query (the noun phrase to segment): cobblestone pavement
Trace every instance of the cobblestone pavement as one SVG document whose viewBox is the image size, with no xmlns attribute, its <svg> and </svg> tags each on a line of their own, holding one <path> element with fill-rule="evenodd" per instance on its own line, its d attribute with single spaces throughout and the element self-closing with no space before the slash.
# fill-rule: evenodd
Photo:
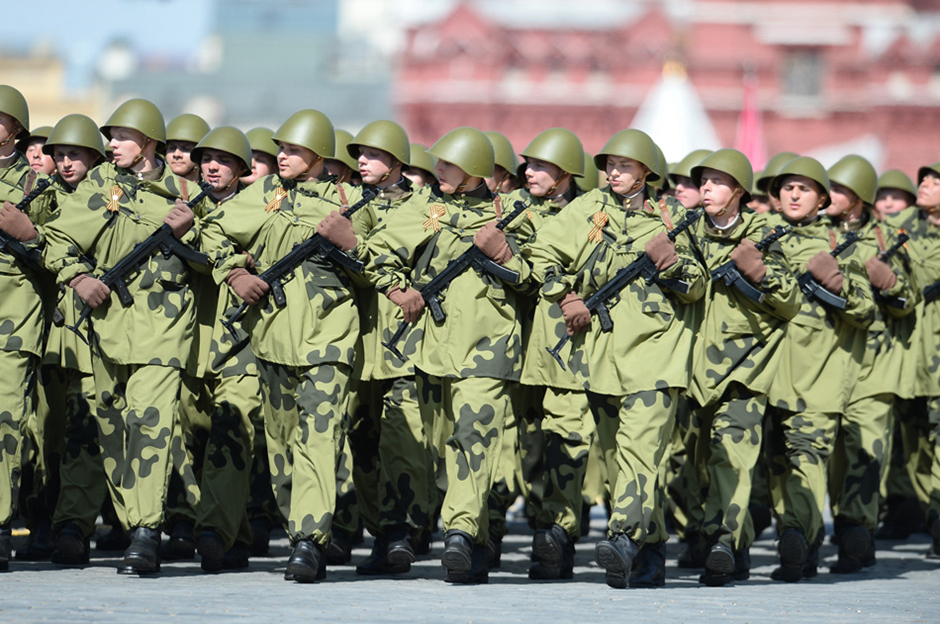
<svg viewBox="0 0 940 624">
<path fill-rule="evenodd" d="M 320 622 L 500 622 L 538 624 L 545 622 L 782 622 L 940 622 L 940 562 L 924 560 L 929 541 L 926 535 L 916 535 L 906 542 L 879 542 L 878 565 L 852 576 L 831 575 L 823 566 L 835 560 L 836 547 L 825 544 L 819 577 L 794 584 L 777 583 L 768 578 L 776 563 L 773 539 L 761 539 L 752 550 L 751 580 L 722 588 L 706 588 L 697 582 L 698 572 L 676 568 L 675 559 L 679 549 L 674 539 L 670 545 L 666 588 L 647 590 L 614 590 L 605 586 L 603 571 L 593 561 L 594 543 L 603 536 L 604 518 L 593 516 L 591 535 L 578 544 L 574 581 L 559 582 L 530 582 L 527 578 L 531 536 L 524 524 L 514 522 L 504 544 L 501 569 L 491 572 L 489 585 L 468 587 L 445 585 L 439 560 L 443 544 L 436 540 L 431 555 L 418 560 L 409 574 L 398 577 L 365 578 L 356 576 L 353 565 L 330 568 L 327 581 L 307 586 L 283 581 L 283 573 L 290 547 L 284 537 L 273 542 L 269 557 L 253 559 L 247 571 L 210 575 L 201 573 L 198 562 L 164 562 L 162 574 L 151 579 L 116 575 L 117 558 L 92 555 L 91 564 L 83 569 L 63 569 L 48 563 L 12 562 L 10 573 L 0 574 L 0 623 L 9 624 L 23 622 Z M 353 552 L 354 565 L 368 555 L 371 538 Z"/>
</svg>

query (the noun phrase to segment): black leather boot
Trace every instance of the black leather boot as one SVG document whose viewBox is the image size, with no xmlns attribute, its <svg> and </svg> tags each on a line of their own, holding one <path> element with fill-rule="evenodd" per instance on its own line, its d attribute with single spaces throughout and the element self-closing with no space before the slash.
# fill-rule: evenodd
<svg viewBox="0 0 940 624">
<path fill-rule="evenodd" d="M 843 574 L 852 573 L 860 571 L 873 550 L 873 540 L 869 531 L 864 527 L 857 525 L 850 525 L 842 528 L 839 534 L 838 558 L 836 563 L 830 567 L 830 573 Z"/>
<path fill-rule="evenodd" d="M 310 540 L 300 540 L 295 546 L 292 554 L 289 559 L 285 573 L 285 580 L 290 580 L 302 583 L 312 583 L 326 578 L 326 558 L 322 547 Z"/>
<path fill-rule="evenodd" d="M 168 540 L 162 549 L 162 557 L 168 560 L 194 560 L 196 552 L 196 542 L 193 523 L 187 520 L 181 520 L 174 524 Z"/>
<path fill-rule="evenodd" d="M 402 526 L 393 528 L 388 534 L 387 547 L 387 559 L 389 566 L 395 568 L 397 573 L 409 571 L 411 564 L 415 562 L 416 556 L 410 531 L 407 527 Z"/>
<path fill-rule="evenodd" d="M 358 565 L 356 567 L 356 573 L 362 575 L 371 576 L 400 574 L 409 572 L 411 567 L 410 563 L 402 565 L 394 565 L 389 561 L 390 543 L 388 537 L 384 535 L 381 535 L 376 538 L 370 555 Z"/>
<path fill-rule="evenodd" d="M 732 549 L 724 543 L 718 542 L 713 545 L 706 556 L 704 573 L 700 576 L 700 582 L 711 587 L 718 587 L 723 586 L 732 580 L 732 575 L 735 570 L 736 562 L 735 554 Z"/>
<path fill-rule="evenodd" d="M 446 571 L 445 581 L 455 583 L 467 583 L 472 568 L 473 538 L 465 532 L 457 530 L 448 530 L 445 535 L 444 544 L 444 551 L 442 555 L 442 564 Z"/>
<path fill-rule="evenodd" d="M 678 558 L 678 567 L 686 569 L 698 569 L 705 567 L 705 560 L 707 553 L 707 546 L 706 541 L 702 535 L 698 533 L 692 533 L 687 536 L 685 545 Z"/>
<path fill-rule="evenodd" d="M 780 566 L 771 573 L 771 579 L 787 582 L 798 582 L 804 575 L 804 566 L 807 562 L 809 554 L 809 546 L 801 530 L 797 529 L 787 529 L 781 536 L 778 543 L 778 550 L 780 557 Z"/>
<path fill-rule="evenodd" d="M 137 527 L 130 531 L 131 542 L 124 554 L 124 558 L 117 570 L 119 574 L 130 574 L 145 575 L 154 574 L 160 571 L 161 559 L 160 545 L 161 535 L 159 529 L 143 527 Z"/>
<path fill-rule="evenodd" d="M 0 527 L 0 571 L 9 571 L 9 563 L 12 553 L 12 530 L 10 526 Z"/>
<path fill-rule="evenodd" d="M 119 523 L 111 526 L 108 532 L 96 537 L 96 550 L 102 552 L 117 552 L 126 550 L 130 543 L 130 539 Z"/>
<path fill-rule="evenodd" d="M 51 520 L 47 518 L 38 518 L 32 527 L 30 527 L 30 533 L 26 543 L 23 547 L 16 550 L 15 559 L 21 561 L 49 561 L 55 548 L 55 538 Z"/>
<path fill-rule="evenodd" d="M 89 539 L 85 537 L 78 525 L 72 522 L 67 522 L 61 527 L 56 538 L 56 547 L 51 556 L 52 562 L 61 565 L 83 565 L 89 563 L 90 549 Z"/>
<path fill-rule="evenodd" d="M 634 558 L 629 578 L 629 588 L 656 588 L 665 586 L 665 571 L 666 545 L 663 541 L 655 544 L 647 543 L 640 548 L 636 557 Z"/>
<path fill-rule="evenodd" d="M 596 544 L 595 551 L 595 558 L 598 564 L 606 570 L 605 582 L 612 588 L 627 588 L 627 574 L 632 568 L 632 564 L 639 551 L 639 546 L 628 535 L 620 534 L 612 538 Z"/>
<path fill-rule="evenodd" d="M 326 563 L 330 565 L 346 565 L 350 563 L 352 555 L 352 535 L 343 530 L 337 529 L 333 529 L 331 536 L 331 540 L 325 550 Z"/>
<path fill-rule="evenodd" d="M 573 568 L 575 548 L 565 529 L 559 525 L 555 524 L 549 529 L 538 530 L 533 537 L 532 565 L 529 570 L 529 578 L 535 580 L 573 579 Z"/>
<path fill-rule="evenodd" d="M 201 570 L 212 573 L 221 571 L 223 568 L 223 561 L 225 554 L 225 548 L 223 540 L 215 531 L 209 530 L 203 530 L 199 535 L 196 546 L 201 559 Z"/>
</svg>

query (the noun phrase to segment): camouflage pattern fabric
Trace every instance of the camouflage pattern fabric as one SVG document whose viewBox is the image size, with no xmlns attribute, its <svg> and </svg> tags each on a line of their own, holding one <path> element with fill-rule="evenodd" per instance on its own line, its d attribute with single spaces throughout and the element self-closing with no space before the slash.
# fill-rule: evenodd
<svg viewBox="0 0 940 624">
<path fill-rule="evenodd" d="M 28 352 L 0 350 L 0 379 L 6 380 L 0 386 L 0 403 L 3 407 L 0 413 L 0 526 L 7 526 L 16 516 L 21 481 L 22 443 L 22 428 L 32 410 L 35 393 L 35 376 L 39 358 Z"/>
<path fill-rule="evenodd" d="M 353 477 L 353 458 L 350 446 L 349 436 L 345 434 L 342 438 L 340 454 L 337 462 L 336 481 L 336 505 L 334 511 L 332 526 L 333 531 L 340 531 L 350 535 L 356 533 L 362 523 L 358 500 L 358 495 Z M 355 379 L 351 383 L 356 384 Z"/>
<path fill-rule="evenodd" d="M 67 393 L 71 372 L 54 365 L 41 365 L 39 369 L 35 408 L 26 420 L 23 429 L 23 468 L 21 497 L 25 498 L 20 510 L 30 527 L 37 518 L 50 518 L 55 508 L 60 486 L 60 469 L 65 447 L 65 432 L 68 420 L 68 397 Z"/>
</svg>

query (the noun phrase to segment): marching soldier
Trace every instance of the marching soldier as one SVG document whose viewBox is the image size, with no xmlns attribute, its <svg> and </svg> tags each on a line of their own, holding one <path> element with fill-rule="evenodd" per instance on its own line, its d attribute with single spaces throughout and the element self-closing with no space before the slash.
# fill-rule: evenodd
<svg viewBox="0 0 940 624">
<path fill-rule="evenodd" d="M 53 129 L 51 126 L 40 126 L 30 132 L 28 137 L 17 142 L 17 150 L 23 154 L 32 169 L 40 173 L 50 176 L 56 171 L 55 163 L 52 157 L 49 153 L 45 152 L 43 148 L 46 143 L 49 136 Z"/>
<path fill-rule="evenodd" d="M 192 182 L 199 182 L 199 166 L 191 157 L 191 152 L 210 130 L 209 126 L 206 121 L 197 115 L 187 113 L 178 116 L 169 122 L 166 128 L 166 160 L 172 172 L 179 177 Z"/>
<path fill-rule="evenodd" d="M 246 186 L 264 177 L 277 173 L 278 169 L 277 164 L 278 146 L 271 138 L 274 132 L 268 128 L 259 127 L 249 130 L 246 134 L 251 146 L 251 170 L 249 174 L 241 178 L 240 182 Z"/>
<path fill-rule="evenodd" d="M 410 143 L 410 153 L 411 157 L 409 166 L 403 171 L 403 175 L 411 181 L 416 187 L 420 188 L 434 184 L 437 180 L 434 170 L 436 163 L 436 159 L 427 152 L 426 146 L 418 143 Z"/>
</svg>

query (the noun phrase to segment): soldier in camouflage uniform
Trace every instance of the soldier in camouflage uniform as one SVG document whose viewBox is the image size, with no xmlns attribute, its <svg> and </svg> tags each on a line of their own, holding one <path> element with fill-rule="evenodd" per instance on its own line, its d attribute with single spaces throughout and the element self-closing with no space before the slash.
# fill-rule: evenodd
<svg viewBox="0 0 940 624">
<path fill-rule="evenodd" d="M 518 380 L 521 362 L 521 339 L 515 292 L 493 276 L 468 269 L 451 281 L 440 301 L 447 316 L 443 322 L 435 321 L 431 314 L 422 314 L 424 302 L 419 289 L 474 243 L 495 262 L 524 276 L 525 266 L 518 254 L 517 239 L 524 239 L 532 232 L 527 219 L 520 215 L 503 233 L 495 227 L 495 219 L 501 218 L 502 209 L 482 180 L 493 175 L 493 148 L 485 134 L 473 128 L 457 128 L 444 136 L 428 151 L 438 159 L 436 170 L 441 184 L 420 190 L 400 208 L 388 226 L 374 231 L 368 242 L 369 270 L 379 291 L 402 308 L 404 320 L 415 324 L 403 341 L 401 351 L 414 363 L 421 411 L 426 432 L 430 433 L 438 459 L 447 469 L 447 489 L 440 514 L 446 533 L 442 559 L 448 583 L 485 583 L 488 578 L 488 518 L 486 501 L 496 469 L 505 416 L 509 411 L 509 382 Z"/>
<path fill-rule="evenodd" d="M 768 454 L 769 478 L 780 537 L 778 548 L 781 566 L 772 573 L 773 579 L 793 582 L 816 575 L 818 547 L 824 537 L 823 513 L 826 491 L 826 467 L 835 441 L 840 414 L 845 410 L 859 372 L 869 324 L 874 320 L 874 299 L 864 263 L 868 258 L 856 244 L 836 259 L 830 254 L 844 237 L 821 218 L 820 210 L 829 205 L 829 180 L 825 169 L 816 160 L 801 156 L 784 165 L 769 187 L 771 194 L 780 200 L 782 217 L 794 227 L 794 232 L 780 242 L 787 264 L 798 276 L 808 272 L 828 293 L 844 297 L 846 305 L 841 311 L 806 295 L 802 297 L 798 314 L 790 321 L 781 348 L 781 360 L 770 392 L 765 444 Z"/>
<path fill-rule="evenodd" d="M 191 152 L 210 130 L 208 123 L 198 115 L 187 113 L 176 117 L 167 124 L 166 131 L 166 161 L 172 172 L 179 177 L 192 182 L 199 182 L 199 163 L 195 162 L 191 156 Z"/>
<path fill-rule="evenodd" d="M 896 215 L 916 204 L 917 189 L 908 175 L 901 171 L 895 169 L 886 171 L 879 176 L 877 182 L 877 189 L 873 209 L 877 219 L 884 221 L 891 215 Z"/>
<path fill-rule="evenodd" d="M 693 257 L 688 237 L 684 234 L 673 244 L 666 232 L 687 215 L 673 198 L 657 203 L 646 182 L 659 176 L 655 145 L 644 132 L 626 129 L 615 135 L 595 158 L 598 168 L 606 168 L 609 186 L 587 193 L 567 206 L 563 212 L 545 223 L 526 247 L 526 258 L 531 262 L 533 278 L 542 286 L 542 298 L 559 304 L 573 343 L 568 363 L 586 389 L 611 480 L 612 513 L 608 527 L 608 539 L 597 543 L 597 563 L 606 570 L 606 581 L 611 587 L 626 588 L 633 561 L 651 533 L 665 534 L 661 527 L 652 526 L 657 475 L 673 426 L 678 392 L 687 386 L 691 334 L 677 321 L 675 305 L 700 298 L 704 290 L 703 268 Z M 660 281 L 648 284 L 638 279 L 627 286 L 610 310 L 613 331 L 602 333 L 582 301 L 645 251 L 660 273 Z M 664 583 L 664 543 L 650 544 L 650 559 L 658 559 L 663 576 L 650 583 Z M 673 279 L 689 285 L 684 295 L 671 289 L 668 283 L 683 291 Z"/>
<path fill-rule="evenodd" d="M 278 146 L 271 138 L 273 134 L 273 130 L 263 127 L 256 127 L 245 133 L 250 143 L 252 156 L 250 173 L 240 179 L 241 183 L 247 186 L 262 178 L 277 172 L 277 164 Z"/>
<path fill-rule="evenodd" d="M 872 533 L 877 529 L 881 479 L 887 459 L 890 413 L 897 397 L 912 399 L 914 375 L 904 375 L 905 344 L 909 344 L 913 332 L 915 295 L 907 274 L 907 253 L 903 249 L 893 258 L 883 261 L 877 256 L 897 241 L 896 231 L 878 223 L 871 208 L 875 199 L 876 173 L 872 165 L 860 156 L 851 155 L 843 158 L 829 169 L 832 202 L 826 211 L 834 226 L 843 232 L 854 231 L 861 237 L 856 245 L 863 258 L 876 302 L 873 322 L 868 328 L 867 342 L 855 344 L 862 350 L 852 354 L 861 360 L 858 380 L 840 417 L 838 431 L 829 465 L 829 497 L 833 511 L 835 534 L 839 544 L 838 562 L 830 568 L 830 572 L 845 573 L 856 572 L 875 563 L 875 551 Z"/>
<path fill-rule="evenodd" d="M 47 339 L 40 376 L 40 398 L 36 413 L 37 419 L 43 426 L 38 439 L 51 448 L 60 445 L 61 465 L 49 466 L 49 470 L 57 470 L 59 487 L 56 498 L 48 501 L 55 506 L 52 522 L 56 534 L 52 561 L 59 564 L 83 564 L 89 561 L 89 538 L 94 532 L 96 519 L 103 502 L 108 495 L 94 416 L 95 394 L 90 347 L 75 334 L 65 329 L 64 325 L 74 325 L 84 303 L 73 291 L 66 291 L 60 300 L 54 277 L 46 273 L 49 282 L 46 286 Z M 73 114 L 65 117 L 56 124 L 43 148 L 56 163 L 57 174 L 53 177 L 57 209 L 94 167 L 105 160 L 105 151 L 100 131 L 94 121 L 83 115 Z M 52 323 L 56 309 L 61 318 L 61 323 Z"/>
<path fill-rule="evenodd" d="M 122 525 L 132 536 L 118 573 L 151 574 L 160 570 L 159 540 L 164 518 L 171 447 L 179 401 L 182 369 L 189 354 L 195 320 L 188 264 L 175 255 L 154 254 L 142 269 L 129 275 L 126 283 L 133 302 L 126 307 L 110 300 L 110 289 L 96 277 L 113 265 L 165 223 L 184 245 L 199 242 L 192 211 L 179 199 L 184 193 L 182 183 L 156 155 L 165 139 L 163 117 L 153 104 L 145 100 L 131 100 L 121 105 L 101 129 L 111 142 L 115 161 L 98 166 L 63 203 L 61 209 L 46 225 L 48 241 L 44 256 L 45 265 L 94 309 L 86 332 L 92 342 L 99 436 L 108 483 Z"/>
<path fill-rule="evenodd" d="M 523 185 L 518 174 L 519 160 L 511 143 L 505 135 L 494 131 L 486 131 L 485 134 L 493 146 L 495 167 L 493 175 L 485 178 L 486 183 L 491 192 L 501 194 L 506 194 L 518 189 Z"/>
<path fill-rule="evenodd" d="M 25 139 L 16 142 L 16 149 L 24 155 L 29 165 L 35 171 L 50 176 L 55 173 L 56 167 L 52 156 L 43 149 L 49 136 L 53 129 L 51 126 L 41 126 L 30 131 L 29 136 Z"/>
<path fill-rule="evenodd" d="M 760 455 L 762 435 L 761 424 L 771 384 L 777 369 L 779 348 L 788 322 L 799 309 L 799 290 L 776 243 L 764 252 L 755 245 L 771 231 L 763 216 L 740 210 L 748 202 L 753 173 L 746 157 L 739 150 L 722 149 L 711 154 L 690 170 L 694 183 L 699 186 L 706 216 L 696 225 L 698 241 L 709 273 L 731 261 L 746 282 L 757 289 L 761 302 L 755 301 L 721 278 L 708 281 L 695 337 L 689 393 L 694 406 L 686 439 L 687 463 L 696 471 L 693 480 L 699 490 L 692 495 L 701 507 L 695 514 L 706 550 L 700 582 L 719 587 L 733 580 L 745 580 L 749 577 L 750 559 L 748 550 L 755 536 L 748 512 L 751 473 Z"/>
<path fill-rule="evenodd" d="M 35 396 L 35 376 L 42 350 L 44 320 L 41 284 L 38 276 L 10 251 L 0 252 L 2 305 L 0 312 L 5 338 L 0 354 L 2 400 L 3 410 L 0 414 L 0 537 L 0 571 L 8 569 L 12 552 L 12 537 L 11 524 L 16 515 L 21 476 L 22 430 L 31 415 Z M 32 202 L 25 213 L 16 209 L 15 204 L 31 191 L 41 176 L 31 169 L 22 154 L 15 149 L 15 140 L 28 136 L 29 117 L 27 104 L 21 93 L 12 87 L 0 84 L 0 200 L 4 201 L 0 215 L 0 228 L 14 239 L 21 241 L 28 250 L 38 248 L 44 239 L 33 223 L 40 224 L 52 208 L 53 193 L 47 193 Z"/>
<path fill-rule="evenodd" d="M 437 182 L 436 176 L 434 172 L 434 168 L 436 164 L 436 159 L 427 152 L 427 147 L 418 143 L 410 143 L 410 165 L 403 171 L 403 175 L 411 181 L 413 185 L 419 188 L 425 187 Z"/>
<path fill-rule="evenodd" d="M 277 307 L 273 297 L 265 297 L 270 286 L 249 269 L 249 256 L 261 273 L 315 232 L 355 258 L 358 241 L 365 231 L 340 215 L 341 202 L 334 184 L 320 180 L 324 158 L 333 157 L 335 141 L 332 123 L 321 112 L 308 109 L 293 114 L 272 137 L 280 145 L 278 174 L 261 179 L 208 216 L 204 224 L 205 244 L 215 262 L 213 274 L 217 283 L 225 282 L 250 306 L 242 324 L 249 334 L 262 383 L 262 400 L 273 489 L 294 550 L 287 564 L 285 579 L 306 583 L 326 578 L 324 550 L 329 542 L 336 495 L 336 462 L 339 451 L 342 414 L 349 386 L 359 325 L 347 271 L 316 255 L 304 261 L 283 283 L 284 307 Z"/>
</svg>

